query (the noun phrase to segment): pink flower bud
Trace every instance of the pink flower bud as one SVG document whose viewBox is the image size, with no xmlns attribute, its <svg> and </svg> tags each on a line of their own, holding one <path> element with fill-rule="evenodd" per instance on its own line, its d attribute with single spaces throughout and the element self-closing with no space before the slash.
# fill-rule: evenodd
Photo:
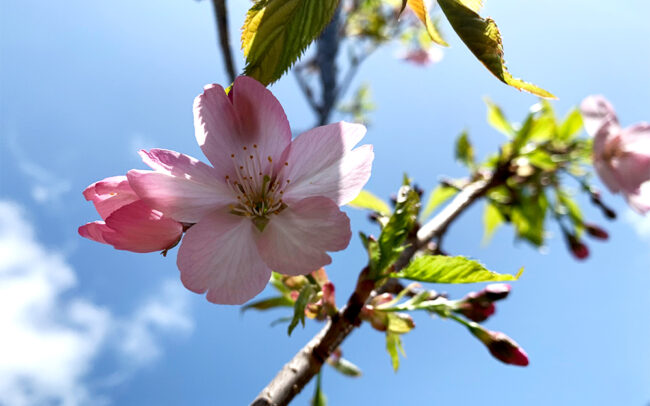
<svg viewBox="0 0 650 406">
<path fill-rule="evenodd" d="M 585 229 L 589 235 L 595 238 L 603 240 L 607 240 L 609 237 L 607 231 L 598 226 L 594 224 L 585 224 Z"/>
<path fill-rule="evenodd" d="M 484 343 L 492 355 L 497 359 L 507 364 L 519 366 L 526 366 L 530 363 L 528 357 L 525 351 L 513 340 L 503 333 L 485 330 L 477 325 L 469 330 Z"/>
<path fill-rule="evenodd" d="M 497 284 L 491 284 L 487 286 L 482 290 L 478 292 L 471 292 L 462 300 L 458 304 L 455 311 L 462 314 L 467 318 L 476 322 L 481 322 L 485 320 L 495 313 L 496 308 L 493 302 L 504 299 L 507 297 L 511 289 L 510 285 L 499 283 Z"/>
</svg>

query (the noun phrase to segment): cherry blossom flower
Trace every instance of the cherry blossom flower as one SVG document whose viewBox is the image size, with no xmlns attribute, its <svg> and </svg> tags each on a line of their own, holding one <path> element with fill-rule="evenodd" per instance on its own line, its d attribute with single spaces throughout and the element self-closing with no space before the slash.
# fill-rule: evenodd
<svg viewBox="0 0 650 406">
<path fill-rule="evenodd" d="M 166 250 L 177 244 L 181 237 L 184 228 L 180 223 L 165 216 L 161 212 L 152 209 L 141 201 L 129 185 L 126 176 L 116 176 L 91 184 L 83 193 L 86 199 L 93 202 L 100 216 L 105 221 L 96 221 L 79 227 L 78 231 L 81 236 L 102 243 L 112 245 L 115 249 L 126 250 L 140 253 Z"/>
<path fill-rule="evenodd" d="M 238 77 L 229 94 L 219 85 L 210 85 L 195 99 L 194 110 L 196 139 L 211 166 L 178 152 L 156 149 L 141 152 L 142 159 L 154 170 L 132 170 L 128 172 L 129 182 L 137 194 L 147 205 L 180 222 L 194 224 L 186 233 L 179 250 L 177 262 L 183 283 L 189 290 L 201 294 L 207 292 L 207 301 L 225 304 L 241 304 L 258 294 L 270 280 L 271 270 L 290 275 L 307 274 L 331 262 L 327 251 L 338 251 L 347 247 L 351 234 L 348 216 L 338 208 L 356 197 L 369 178 L 374 155 L 370 144 L 353 149 L 365 134 L 365 126 L 342 122 L 319 127 L 305 132 L 292 141 L 290 127 L 282 107 L 269 90 L 252 78 Z"/>
<path fill-rule="evenodd" d="M 650 166 L 650 123 L 640 123 L 624 129 L 620 126 L 615 112 L 611 104 L 603 96 L 589 96 L 581 103 L 581 110 L 583 117 L 586 131 L 594 138 L 593 160 L 596 171 L 603 182 L 612 193 L 621 193 L 633 209 L 640 213 L 650 212 Z"/>
<path fill-rule="evenodd" d="M 441 61 L 443 57 L 443 51 L 439 48 L 432 45 L 429 49 L 419 48 L 411 49 L 401 56 L 401 58 L 416 65 L 424 67 L 428 65 L 437 63 Z"/>
</svg>

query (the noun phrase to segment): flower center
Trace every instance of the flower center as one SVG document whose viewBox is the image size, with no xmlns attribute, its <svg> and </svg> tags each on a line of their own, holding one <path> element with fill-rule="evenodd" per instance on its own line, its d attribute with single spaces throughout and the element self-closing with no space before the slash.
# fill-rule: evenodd
<svg viewBox="0 0 650 406">
<path fill-rule="evenodd" d="M 288 166 L 288 161 L 276 171 L 272 156 L 261 157 L 257 145 L 253 144 L 252 146 L 243 146 L 241 151 L 231 154 L 234 168 L 234 177 L 227 175 L 225 181 L 234 193 L 238 203 L 230 205 L 230 213 L 241 216 L 249 217 L 261 232 L 266 227 L 272 214 L 278 214 L 288 206 L 282 200 L 284 189 L 290 182 L 290 180 L 282 181 L 279 175 L 284 166 Z"/>
</svg>

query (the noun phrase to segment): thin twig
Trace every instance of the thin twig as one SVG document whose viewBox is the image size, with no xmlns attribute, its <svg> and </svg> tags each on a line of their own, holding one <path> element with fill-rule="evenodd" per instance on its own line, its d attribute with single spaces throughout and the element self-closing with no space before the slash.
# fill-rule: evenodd
<svg viewBox="0 0 650 406">
<path fill-rule="evenodd" d="M 237 76 L 230 45 L 229 29 L 226 0 L 212 0 L 215 16 L 221 52 L 225 68 L 232 84 Z"/>
<path fill-rule="evenodd" d="M 360 275 L 355 290 L 350 297 L 347 303 L 306 346 L 297 353 L 279 372 L 266 388 L 264 388 L 253 402 L 251 406 L 286 406 L 319 371 L 323 363 L 332 353 L 360 323 L 359 314 L 364 304 L 374 293 L 374 282 L 366 278 L 367 268 Z M 502 181 L 500 176 L 496 175 L 488 179 L 479 180 L 469 184 L 437 215 L 420 229 L 408 248 L 404 251 L 394 266 L 396 271 L 408 264 L 415 253 L 432 239 L 443 235 L 451 223 L 468 207 L 480 198 L 492 187 Z"/>
</svg>

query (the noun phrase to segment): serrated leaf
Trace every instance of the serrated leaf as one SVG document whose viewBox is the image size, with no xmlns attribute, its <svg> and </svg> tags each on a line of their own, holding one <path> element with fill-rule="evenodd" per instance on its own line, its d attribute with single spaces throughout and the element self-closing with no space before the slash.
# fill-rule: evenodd
<svg viewBox="0 0 650 406">
<path fill-rule="evenodd" d="M 466 5 L 460 0 L 437 0 L 440 6 L 454 30 L 470 50 L 484 65 L 490 72 L 503 82 L 520 90 L 526 91 L 543 98 L 556 98 L 551 93 L 535 85 L 513 77 L 508 71 L 503 56 L 502 42 L 500 33 L 495 22 L 491 18 L 484 19 L 471 8 Z"/>
<path fill-rule="evenodd" d="M 455 158 L 469 168 L 473 168 L 475 164 L 474 150 L 469 138 L 467 131 L 463 131 L 456 141 L 455 148 Z"/>
<path fill-rule="evenodd" d="M 386 349 L 391 359 L 391 363 L 393 368 L 396 373 L 399 366 L 399 352 L 405 357 L 405 353 L 402 344 L 401 339 L 399 334 L 387 332 L 386 337 Z"/>
<path fill-rule="evenodd" d="M 424 25 L 427 32 L 432 41 L 442 46 L 448 46 L 448 43 L 444 39 L 431 19 L 426 5 L 424 0 L 403 0 L 402 7 L 402 12 L 407 4 L 409 7 L 417 17 Z"/>
<path fill-rule="evenodd" d="M 279 79 L 301 55 L 307 47 L 323 30 L 331 20 L 340 0 L 257 0 L 248 12 L 242 31 L 242 47 L 247 63 L 243 74 L 253 77 L 265 85 L 269 84 Z"/>
<path fill-rule="evenodd" d="M 512 137 L 515 133 L 515 132 L 510 123 L 506 118 L 500 107 L 492 102 L 490 99 L 486 98 L 485 102 L 487 106 L 487 120 L 490 125 L 498 131 L 510 137 Z"/>
<path fill-rule="evenodd" d="M 247 304 L 241 308 L 241 311 L 244 312 L 251 309 L 262 310 L 266 310 L 277 307 L 291 307 L 295 304 L 291 299 L 285 296 L 280 296 L 264 299 Z"/>
<path fill-rule="evenodd" d="M 371 277 L 377 277 L 381 276 L 384 270 L 392 265 L 397 259 L 403 250 L 402 246 L 406 238 L 416 222 L 420 207 L 420 199 L 418 194 L 410 185 L 406 178 L 404 184 L 400 189 L 398 193 L 395 209 L 382 231 L 377 242 L 378 254 L 376 262 L 371 262 Z M 368 246 L 372 246 L 371 242 Z"/>
<path fill-rule="evenodd" d="M 574 108 L 567 115 L 563 122 L 560 126 L 558 130 L 558 138 L 562 140 L 570 140 L 573 136 L 577 134 L 582 130 L 583 124 L 583 120 L 579 110 Z"/>
<path fill-rule="evenodd" d="M 484 232 L 483 239 L 483 244 L 487 244 L 491 239 L 493 235 L 496 230 L 505 220 L 503 216 L 498 207 L 491 203 L 487 203 L 484 210 L 483 217 Z"/>
<path fill-rule="evenodd" d="M 518 279 L 524 269 L 519 271 L 516 275 L 504 274 L 499 274 L 486 269 L 483 265 L 476 261 L 460 256 L 452 257 L 441 255 L 424 255 L 413 260 L 406 268 L 399 272 L 391 275 L 392 277 L 408 279 L 422 282 L 460 284 L 468 283 L 489 282 L 510 281 Z"/>
<path fill-rule="evenodd" d="M 442 204 L 458 193 L 457 189 L 453 187 L 445 185 L 440 185 L 435 188 L 430 197 L 425 208 L 422 213 L 421 217 L 425 219 L 432 214 L 435 209 Z"/>
<path fill-rule="evenodd" d="M 361 369 L 353 363 L 343 358 L 339 358 L 335 361 L 326 361 L 334 368 L 339 372 L 344 375 L 352 377 L 361 377 L 362 373 Z"/>
<path fill-rule="evenodd" d="M 300 321 L 304 328 L 305 322 L 305 309 L 307 305 L 310 301 L 315 292 L 311 284 L 306 284 L 301 290 L 298 297 L 295 302 L 294 307 L 294 314 L 290 324 L 288 328 L 288 335 L 291 335 L 292 332 Z"/>
<path fill-rule="evenodd" d="M 390 206 L 384 201 L 370 192 L 363 189 L 355 199 L 348 203 L 349 206 L 360 209 L 366 209 L 374 211 L 383 215 L 390 215 L 391 211 Z"/>
</svg>

